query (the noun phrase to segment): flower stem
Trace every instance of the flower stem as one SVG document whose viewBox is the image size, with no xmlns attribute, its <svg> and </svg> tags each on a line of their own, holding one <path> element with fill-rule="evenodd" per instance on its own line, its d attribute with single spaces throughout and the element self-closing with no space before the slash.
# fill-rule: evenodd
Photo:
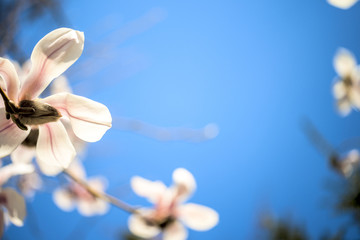
<svg viewBox="0 0 360 240">
<path fill-rule="evenodd" d="M 70 171 L 64 168 L 63 173 L 69 177 L 74 181 L 80 185 L 85 189 L 92 195 L 97 198 L 101 199 L 109 203 L 114 206 L 123 210 L 127 212 L 135 214 L 138 213 L 137 209 L 118 199 L 106 193 L 101 192 L 97 191 L 89 186 L 85 181 L 81 179 L 76 176 Z"/>
</svg>

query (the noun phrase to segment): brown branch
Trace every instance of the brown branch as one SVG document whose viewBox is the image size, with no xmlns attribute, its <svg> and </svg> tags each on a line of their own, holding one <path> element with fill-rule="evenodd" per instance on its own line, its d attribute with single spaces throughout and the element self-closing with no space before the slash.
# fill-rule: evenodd
<svg viewBox="0 0 360 240">
<path fill-rule="evenodd" d="M 139 214 L 137 209 L 118 199 L 106 193 L 100 192 L 92 188 L 83 180 L 79 178 L 69 171 L 70 170 L 65 169 L 64 171 L 63 169 L 63 173 L 69 177 L 74 181 L 80 185 L 89 192 L 89 193 L 95 197 L 103 200 L 118 208 L 119 208 L 127 212 L 135 214 Z"/>
</svg>

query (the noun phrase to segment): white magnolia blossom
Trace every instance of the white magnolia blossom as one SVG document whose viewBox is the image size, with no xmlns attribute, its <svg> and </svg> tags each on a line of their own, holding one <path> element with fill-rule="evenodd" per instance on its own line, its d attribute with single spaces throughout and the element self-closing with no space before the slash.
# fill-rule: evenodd
<svg viewBox="0 0 360 240">
<path fill-rule="evenodd" d="M 111 126 L 111 116 L 109 110 L 104 105 L 86 98 L 64 92 L 52 95 L 43 99 L 38 98 L 44 89 L 49 85 L 52 80 L 60 75 L 78 59 L 83 51 L 84 39 L 84 33 L 67 28 L 59 28 L 49 33 L 36 44 L 31 55 L 31 67 L 24 79 L 20 79 L 13 64 L 8 59 L 0 58 L 0 85 L 3 91 L 2 95 L 4 103 L 0 102 L 0 157 L 6 156 L 13 152 L 33 132 L 39 135 L 34 137 L 36 142 L 36 158 L 41 171 L 47 175 L 55 175 L 69 166 L 76 154 L 74 147 L 63 124 L 59 119 L 64 118 L 68 119 L 75 135 L 84 141 L 93 142 L 100 140 L 104 134 Z"/>
<path fill-rule="evenodd" d="M 168 188 L 161 181 L 152 181 L 136 176 L 131 179 L 131 185 L 134 192 L 138 195 L 147 198 L 150 202 L 154 204 L 154 208 L 145 208 L 139 209 L 137 214 L 131 215 L 128 221 L 129 228 L 132 233 L 143 238 L 150 238 L 154 237 L 162 232 L 164 240 L 183 240 L 187 238 L 188 233 L 184 225 L 192 229 L 199 231 L 205 231 L 210 229 L 217 225 L 219 218 L 218 213 L 211 208 L 192 203 L 184 203 L 194 191 L 196 187 L 196 183 L 192 174 L 183 168 L 178 168 L 173 173 L 173 179 L 174 185 Z"/>
<path fill-rule="evenodd" d="M 360 152 L 354 149 L 347 153 L 345 157 L 339 160 L 335 159 L 332 162 L 332 166 L 342 175 L 347 178 L 349 178 L 352 174 L 354 170 L 355 169 L 359 166 L 360 162 Z"/>
<path fill-rule="evenodd" d="M 348 9 L 354 5 L 359 0 L 327 0 L 328 3 L 333 6 L 343 9 Z"/>
<path fill-rule="evenodd" d="M 339 77 L 338 82 L 337 80 L 333 87 L 333 92 L 334 96 L 337 101 L 337 106 L 339 111 L 342 115 L 346 115 L 350 112 L 352 107 L 360 110 L 360 72 L 355 58 L 352 53 L 347 50 L 342 48 L 337 53 L 334 59 L 334 67 Z"/>
<path fill-rule="evenodd" d="M 86 216 L 102 215 L 106 213 L 109 209 L 109 204 L 103 200 L 95 197 L 89 193 L 86 189 L 76 182 L 72 181 L 68 185 L 59 188 L 54 191 L 53 195 L 53 199 L 55 203 L 58 207 L 64 211 L 72 211 L 75 207 L 81 215 Z M 74 161 L 68 169 L 71 173 L 82 180 L 86 181 L 87 185 L 92 189 L 100 193 L 104 192 L 107 184 L 105 179 L 102 177 L 95 177 L 86 179 L 86 174 L 84 169 L 82 165 L 78 161 Z"/>
<path fill-rule="evenodd" d="M 26 210 L 25 201 L 23 197 L 11 188 L 2 188 L 3 184 L 7 182 L 10 177 L 17 175 L 26 174 L 30 173 L 34 171 L 34 166 L 30 164 L 24 164 L 20 163 L 18 164 L 9 164 L 0 168 L 0 238 L 2 237 L 4 230 L 5 223 L 5 219 L 9 219 L 10 222 L 17 226 L 23 226 L 23 221 L 26 215 Z"/>
</svg>

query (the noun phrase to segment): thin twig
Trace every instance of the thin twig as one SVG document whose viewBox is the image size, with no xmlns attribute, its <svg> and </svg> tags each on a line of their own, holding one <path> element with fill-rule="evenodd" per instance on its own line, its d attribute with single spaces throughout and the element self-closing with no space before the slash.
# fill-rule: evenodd
<svg viewBox="0 0 360 240">
<path fill-rule="evenodd" d="M 116 207 L 121 209 L 127 212 L 135 214 L 139 212 L 138 211 L 137 209 L 118 199 L 106 193 L 101 192 L 97 191 L 89 186 L 85 181 L 79 178 L 66 169 L 62 171 L 64 172 L 63 173 L 69 177 L 74 181 L 80 185 L 85 189 L 92 195 L 97 198 L 101 199 L 111 204 Z"/>
</svg>

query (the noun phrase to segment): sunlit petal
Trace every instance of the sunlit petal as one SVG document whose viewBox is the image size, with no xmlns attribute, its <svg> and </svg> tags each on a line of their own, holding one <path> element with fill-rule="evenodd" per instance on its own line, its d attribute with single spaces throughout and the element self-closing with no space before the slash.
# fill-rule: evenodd
<svg viewBox="0 0 360 240">
<path fill-rule="evenodd" d="M 340 99 L 345 97 L 346 93 L 346 88 L 343 82 L 341 81 L 339 81 L 335 83 L 333 87 L 333 94 L 336 99 Z"/>
<path fill-rule="evenodd" d="M 188 234 L 187 229 L 178 221 L 174 221 L 173 223 L 169 224 L 170 225 L 166 227 L 163 233 L 163 240 L 184 240 L 187 238 Z"/>
<path fill-rule="evenodd" d="M 10 220 L 14 225 L 19 226 L 23 226 L 23 221 L 26 215 L 26 209 L 24 197 L 22 196 L 14 190 L 10 188 L 6 188 L 1 191 L 6 195 L 7 200 L 5 206 L 7 209 L 9 216 Z"/>
<path fill-rule="evenodd" d="M 67 28 L 59 28 L 49 33 L 39 41 L 33 50 L 31 57 L 32 67 L 28 77 L 21 88 L 20 96 L 20 100 L 27 99 L 32 99 L 38 96 L 48 85 L 52 80 L 60 75 L 78 59 L 83 51 L 84 41 L 84 33 Z"/>
<path fill-rule="evenodd" d="M 356 60 L 352 53 L 347 50 L 343 48 L 342 48 L 337 51 L 337 52 L 334 59 L 334 67 L 338 75 L 342 77 L 347 77 L 351 76 L 353 71 L 356 66 Z"/>
<path fill-rule="evenodd" d="M 18 98 L 19 82 L 18 75 L 14 66 L 9 60 L 0 57 L 0 85 L 6 93 L 9 98 L 16 103 L 17 103 Z"/>
<path fill-rule="evenodd" d="M 350 100 L 352 105 L 357 108 L 360 109 L 360 88 L 357 88 L 353 87 L 349 92 L 349 100 Z"/>
<path fill-rule="evenodd" d="M 20 144 L 11 154 L 11 158 L 12 162 L 17 163 L 31 163 L 36 154 L 35 147 L 30 147 Z"/>
<path fill-rule="evenodd" d="M 14 151 L 16 147 L 22 143 L 28 135 L 30 131 L 30 128 L 26 131 L 22 130 L 15 125 L 11 120 L 7 120 L 6 117 L 5 109 L 4 108 L 0 108 L 0 158 L 4 157 L 10 154 Z"/>
<path fill-rule="evenodd" d="M 173 173 L 173 180 L 178 192 L 178 197 L 180 201 L 184 201 L 185 200 L 193 193 L 196 188 L 196 182 L 193 176 L 190 172 L 183 168 L 177 168 Z"/>
<path fill-rule="evenodd" d="M 5 166 L 0 168 L 0 186 L 7 182 L 9 178 L 10 178 L 13 176 L 25 174 L 27 174 L 35 171 L 35 169 L 33 165 L 32 164 L 24 163 L 12 163 L 14 164 L 9 164 Z"/>
<path fill-rule="evenodd" d="M 138 176 L 136 176 L 131 178 L 131 186 L 134 192 L 138 195 L 147 198 L 150 202 L 154 203 L 157 202 L 161 195 L 166 191 L 167 187 L 160 181 L 151 181 Z"/>
<path fill-rule="evenodd" d="M 212 228 L 217 224 L 219 220 L 219 216 L 217 212 L 212 209 L 208 207 L 196 204 L 190 203 L 178 207 L 180 208 L 178 209 L 180 215 L 179 218 L 190 228 L 200 231 L 204 231 L 208 230 Z"/>
<path fill-rule="evenodd" d="M 351 110 L 351 103 L 346 99 L 342 99 L 337 102 L 337 106 L 339 113 L 343 116 L 345 116 L 349 114 Z"/>
<path fill-rule="evenodd" d="M 134 214 L 129 217 L 128 221 L 128 225 L 129 229 L 133 234 L 146 239 L 151 238 L 159 234 L 160 233 L 160 229 L 159 227 L 155 225 L 151 225 L 146 222 L 143 217 L 142 217 L 138 214 Z M 141 210 L 143 211 L 145 215 L 148 210 Z"/>
<path fill-rule="evenodd" d="M 40 168 L 43 173 L 50 176 L 55 175 L 62 171 L 63 169 L 68 167 L 74 158 L 76 154 L 75 150 L 70 140 L 64 127 L 61 122 L 51 122 L 43 125 L 39 125 L 39 135 L 37 144 L 36 148 L 37 156 L 37 161 Z"/>
<path fill-rule="evenodd" d="M 353 6 L 358 0 L 327 0 L 329 4 L 342 9 L 347 9 Z"/>
<path fill-rule="evenodd" d="M 99 192 L 104 192 L 107 187 L 108 182 L 107 181 L 104 177 L 92 177 L 94 178 L 89 178 L 87 181 L 88 185 L 93 189 Z"/>
<path fill-rule="evenodd" d="M 71 195 L 67 190 L 62 188 L 59 188 L 55 190 L 53 194 L 53 200 L 56 205 L 61 209 L 64 211 L 71 211 L 73 210 L 75 206 L 75 202 Z"/>
<path fill-rule="evenodd" d="M 112 119 L 108 108 L 104 105 L 84 97 L 79 96 L 67 93 L 59 93 L 43 99 L 43 101 L 51 105 L 61 112 L 63 116 L 66 116 L 70 118 L 71 123 L 73 130 L 77 137 L 85 141 L 90 142 L 95 142 L 101 139 L 104 134 L 111 126 Z"/>
</svg>

